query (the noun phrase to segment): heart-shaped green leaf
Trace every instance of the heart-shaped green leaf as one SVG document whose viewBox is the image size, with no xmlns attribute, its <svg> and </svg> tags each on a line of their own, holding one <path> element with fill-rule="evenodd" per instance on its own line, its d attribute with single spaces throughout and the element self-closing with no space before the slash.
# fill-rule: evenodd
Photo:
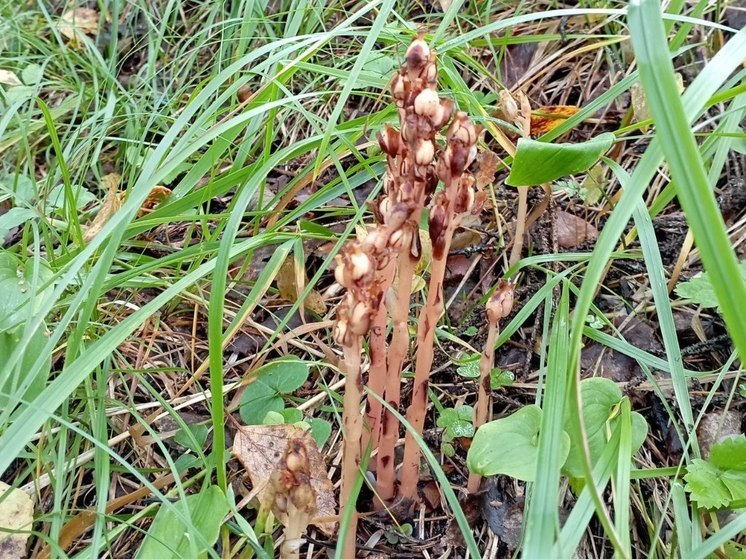
<svg viewBox="0 0 746 559">
<path fill-rule="evenodd" d="M 259 369 L 256 380 L 247 387 L 242 395 L 240 402 L 240 415 L 244 423 L 248 425 L 260 425 L 269 411 L 281 413 L 284 407 L 284 395 L 289 394 L 298 389 L 306 381 L 309 372 L 308 363 L 296 358 L 284 358 L 269 363 Z"/>
<path fill-rule="evenodd" d="M 467 456 L 467 465 L 470 471 L 485 476 L 503 474 L 525 481 L 534 481 L 537 461 L 538 439 L 542 415 L 542 411 L 537 405 L 528 405 L 507 417 L 484 424 L 477 430 Z M 570 444 L 569 436 L 563 431 L 560 455 L 563 460 L 568 455 Z"/>
</svg>

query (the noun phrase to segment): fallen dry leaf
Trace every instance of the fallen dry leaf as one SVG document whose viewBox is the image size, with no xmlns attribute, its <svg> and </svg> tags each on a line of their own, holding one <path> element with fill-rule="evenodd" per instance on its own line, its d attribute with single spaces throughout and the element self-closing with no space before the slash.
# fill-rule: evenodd
<svg viewBox="0 0 746 559">
<path fill-rule="evenodd" d="M 310 464 L 310 484 L 316 495 L 316 517 L 310 521 L 330 538 L 336 531 L 338 523 L 334 519 L 337 513 L 333 486 L 328 476 L 324 461 L 311 434 L 297 426 L 283 424 L 279 425 L 238 427 L 232 450 L 233 455 L 241 462 L 249 476 L 258 500 L 264 506 L 270 507 L 274 497 L 270 481 L 274 472 L 282 467 L 282 463 L 292 441 L 302 441 Z"/>
<path fill-rule="evenodd" d="M 598 230 L 591 224 L 581 218 L 559 209 L 556 213 L 556 220 L 557 242 L 561 248 L 573 248 L 589 240 L 595 240 L 598 236 Z"/>
<path fill-rule="evenodd" d="M 68 11 L 61 17 L 57 24 L 57 28 L 61 35 L 70 40 L 79 40 L 84 35 L 94 36 L 98 34 L 99 28 L 99 15 L 98 11 L 88 8 L 77 8 Z"/>
<path fill-rule="evenodd" d="M 535 110 L 531 117 L 531 121 L 530 130 L 531 136 L 537 137 L 545 134 L 552 130 L 564 122 L 568 118 L 580 111 L 580 108 L 576 106 L 557 105 L 542 108 Z"/>
<path fill-rule="evenodd" d="M 650 119 L 651 117 L 642 87 L 638 81 L 630 87 L 631 101 L 633 112 L 633 121 L 637 123 Z M 681 73 L 676 72 L 675 77 L 679 93 L 683 93 L 684 90 L 683 77 Z M 642 127 L 642 131 L 647 131 L 648 127 L 647 125 Z"/>
<path fill-rule="evenodd" d="M 137 216 L 139 218 L 151 212 L 161 203 L 171 195 L 171 190 L 165 186 L 155 185 L 152 189 L 148 196 L 143 203 L 138 211 Z"/>
<path fill-rule="evenodd" d="M 32 527 L 33 517 L 33 504 L 31 498 L 22 490 L 13 488 L 0 481 L 0 556 L 4 559 L 20 559 L 26 557 L 26 545 Z M 7 531 L 18 531 L 22 532 L 13 534 Z M 21 533 L 25 530 L 29 533 Z"/>
<path fill-rule="evenodd" d="M 301 270 L 302 276 L 302 283 L 298 284 L 298 276 L 295 266 L 295 259 L 293 255 L 289 255 L 285 260 L 277 274 L 276 279 L 279 294 L 282 299 L 293 304 L 298 299 L 305 287 L 306 277 L 305 270 Z M 321 295 L 318 291 L 312 290 L 306 297 L 303 302 L 305 308 L 315 313 L 322 315 L 326 313 L 326 304 Z"/>
<path fill-rule="evenodd" d="M 0 69 L 0 84 L 11 86 L 23 85 L 22 83 L 15 73 L 11 71 Z"/>
<path fill-rule="evenodd" d="M 439 4 L 443 12 L 445 12 L 449 9 L 452 4 L 452 0 L 438 0 L 438 4 Z"/>
<path fill-rule="evenodd" d="M 103 177 L 103 182 L 107 187 L 107 193 L 98 213 L 86 231 L 83 238 L 86 243 L 90 242 L 101 230 L 115 213 L 122 206 L 122 197 L 119 188 L 120 175 L 111 173 Z"/>
</svg>

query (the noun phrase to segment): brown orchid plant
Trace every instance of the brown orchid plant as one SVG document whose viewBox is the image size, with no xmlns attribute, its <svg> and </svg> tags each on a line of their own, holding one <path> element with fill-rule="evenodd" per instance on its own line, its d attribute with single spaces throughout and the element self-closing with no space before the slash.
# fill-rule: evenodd
<svg viewBox="0 0 746 559">
<path fill-rule="evenodd" d="M 441 99 L 437 90 L 438 71 L 435 55 L 422 38 L 415 39 L 407 49 L 404 62 L 391 81 L 391 92 L 398 110 L 399 128 L 389 125 L 377 136 L 381 148 L 388 158 L 383 192 L 373 206 L 377 224 L 362 240 L 349 242 L 336 257 L 335 280 L 347 290 L 337 312 L 335 339 L 343 348 L 346 378 L 343 419 L 345 438 L 340 507 L 353 507 L 352 494 L 363 451 L 372 449 L 370 469 L 376 472 L 377 507 L 397 504 L 406 511 L 416 502 L 420 467 L 420 448 L 411 433 L 406 433 L 403 459 L 397 480 L 395 448 L 400 436 L 400 426 L 390 409 L 399 410 L 403 369 L 410 353 L 409 311 L 415 270 L 422 253 L 419 225 L 424 208 L 429 207 L 428 232 L 432 247 L 432 260 L 427 298 L 419 313 L 414 358 L 414 381 L 405 419 L 421 435 L 425 421 L 436 326 L 444 311 L 443 284 L 452 237 L 466 214 L 479 212 L 487 195 L 475 187 L 475 178 L 469 170 L 477 155 L 477 140 L 481 131 L 464 112 L 455 109 L 453 100 Z M 364 336 L 369 336 L 368 391 L 381 397 L 389 406 L 383 407 L 377 397 L 368 398 L 364 416 L 361 411 L 364 389 L 361 353 Z M 345 544 L 345 557 L 353 557 L 355 546 L 355 514 Z M 486 416 L 488 392 L 480 387 L 478 409 L 481 416 Z M 490 341 L 494 346 L 497 312 L 490 313 Z M 389 317 L 391 321 L 391 338 L 386 336 Z M 445 142 L 439 135 L 445 127 Z"/>
</svg>

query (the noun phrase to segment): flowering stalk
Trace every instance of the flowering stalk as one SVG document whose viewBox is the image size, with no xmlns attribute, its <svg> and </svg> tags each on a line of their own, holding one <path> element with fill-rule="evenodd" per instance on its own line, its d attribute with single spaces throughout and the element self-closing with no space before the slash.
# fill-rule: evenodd
<svg viewBox="0 0 746 559">
<path fill-rule="evenodd" d="M 449 121 L 453 107 L 452 101 L 440 99 L 436 91 L 437 81 L 437 69 L 434 55 L 424 41 L 418 38 L 412 42 L 405 55 L 405 62 L 392 80 L 392 91 L 399 114 L 400 132 L 389 126 L 379 136 L 380 147 L 387 155 L 388 171 L 385 183 L 385 195 L 379 204 L 380 212 L 391 236 L 391 245 L 398 253 L 398 284 L 396 293 L 386 294 L 387 305 L 393 320 L 393 333 L 387 362 L 386 401 L 396 411 L 400 403 L 401 375 L 409 346 L 408 314 L 415 269 L 421 255 L 419 223 L 422 210 L 434 191 L 438 180 L 433 162 L 435 155 L 435 134 Z M 390 411 L 384 409 L 377 467 L 377 491 L 382 501 L 390 501 L 395 495 L 395 468 L 394 453 L 399 434 L 398 422 Z M 398 222 L 387 223 L 386 218 L 390 208 L 404 218 L 400 226 Z"/>
<path fill-rule="evenodd" d="M 430 372 L 433 360 L 434 336 L 438 321 L 444 309 L 443 288 L 447 258 L 453 236 L 464 214 L 473 210 L 477 210 L 483 199 L 480 192 L 478 204 L 474 186 L 475 180 L 472 174 L 467 170 L 476 157 L 476 142 L 480 129 L 475 126 L 464 112 L 458 111 L 447 131 L 447 147 L 438 159 L 436 167 L 438 178 L 444 182 L 445 188 L 435 198 L 429 217 L 429 230 L 432 246 L 432 267 L 426 304 L 421 309 L 418 324 L 417 348 L 412 399 L 407 412 L 407 420 L 418 434 L 422 434 L 426 414 Z M 405 440 L 404 457 L 402 466 L 400 495 L 407 503 L 414 503 L 417 496 L 417 484 L 419 479 L 420 449 L 411 434 L 407 433 Z"/>
<path fill-rule="evenodd" d="M 362 418 L 360 409 L 362 397 L 363 385 L 361 371 L 361 339 L 369 330 L 371 322 L 380 305 L 381 294 L 377 284 L 374 280 L 378 262 L 374 254 L 374 247 L 368 244 L 349 243 L 336 259 L 335 280 L 348 290 L 344 299 L 337 311 L 338 318 L 335 327 L 335 340 L 343 347 L 345 367 L 347 375 L 343 405 L 343 422 L 345 437 L 342 471 L 342 485 L 340 493 L 340 508 L 355 507 L 355 502 L 352 498 L 352 492 L 359 469 L 361 457 Z M 351 559 L 355 557 L 357 515 L 353 512 L 351 524 L 344 544 L 344 557 Z"/>
<path fill-rule="evenodd" d="M 486 305 L 486 313 L 488 321 L 488 335 L 480 361 L 480 375 L 474 423 L 475 430 L 487 422 L 491 401 L 490 375 L 494 365 L 494 355 L 496 340 L 499 333 L 499 323 L 500 319 L 508 316 L 512 309 L 514 293 L 514 288 L 512 284 L 502 280 Z M 470 494 L 476 493 L 479 489 L 481 481 L 481 476 L 471 473 L 468 480 L 467 489 Z"/>
</svg>

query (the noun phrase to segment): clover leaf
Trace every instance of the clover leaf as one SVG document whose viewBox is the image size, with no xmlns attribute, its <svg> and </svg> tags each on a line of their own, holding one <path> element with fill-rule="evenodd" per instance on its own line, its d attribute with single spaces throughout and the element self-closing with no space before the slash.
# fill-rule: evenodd
<svg viewBox="0 0 746 559">
<path fill-rule="evenodd" d="M 701 507 L 710 509 L 729 508 L 740 508 L 746 505 L 746 435 L 727 438 L 715 444 L 711 449 L 709 461 L 694 458 L 684 478 L 686 484 L 686 490 L 691 493 L 691 498 Z"/>
<path fill-rule="evenodd" d="M 247 386 L 241 397 L 239 413 L 244 423 L 248 425 L 261 425 L 268 412 L 275 412 L 280 413 L 284 408 L 284 396 L 295 391 L 306 382 L 309 372 L 308 363 L 294 357 L 280 359 L 267 364 L 259 369 L 255 380 Z"/>
<path fill-rule="evenodd" d="M 444 429 L 442 437 L 442 452 L 447 456 L 453 456 L 456 452 L 451 442 L 456 438 L 471 438 L 474 434 L 473 416 L 474 412 L 472 406 L 465 405 L 461 405 L 455 408 L 446 408 L 442 410 L 436 422 L 437 426 Z"/>
</svg>

